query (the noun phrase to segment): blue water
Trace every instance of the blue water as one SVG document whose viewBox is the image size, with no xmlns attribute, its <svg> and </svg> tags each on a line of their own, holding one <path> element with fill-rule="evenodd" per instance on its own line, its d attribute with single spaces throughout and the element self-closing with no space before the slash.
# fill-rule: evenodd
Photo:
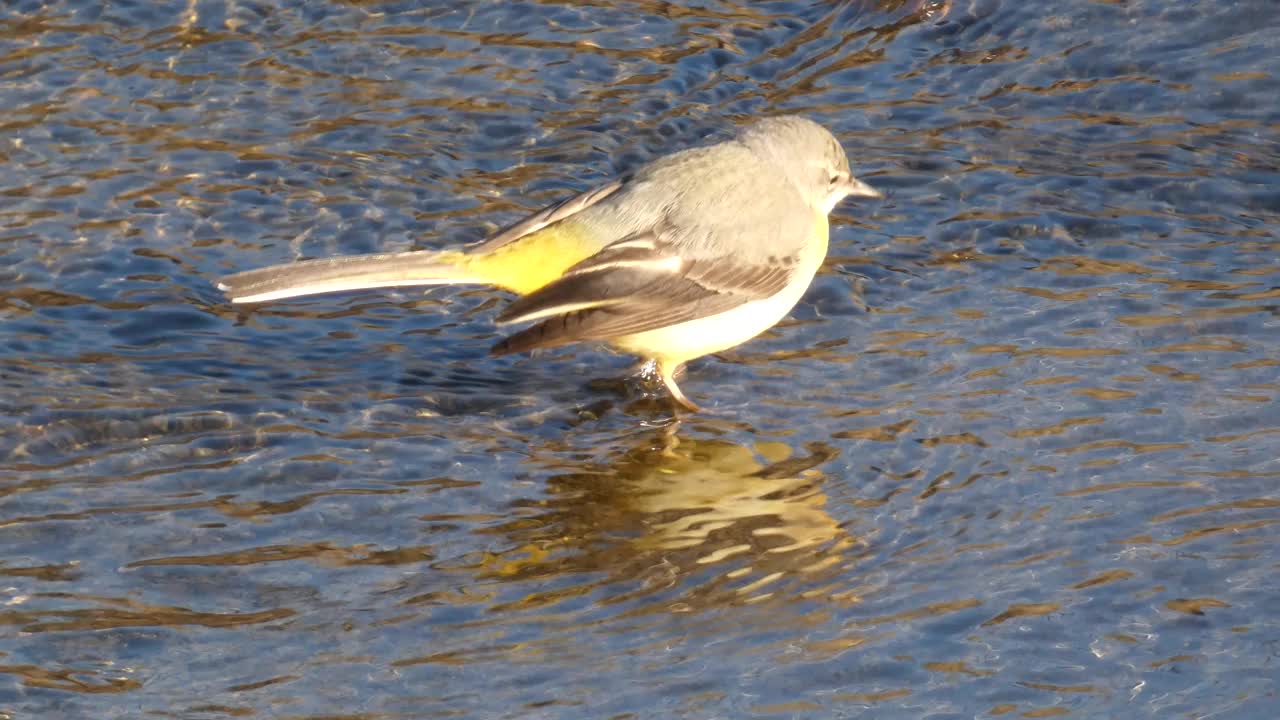
<svg viewBox="0 0 1280 720">
<path fill-rule="evenodd" d="M 0 644 L 0 717 L 565 718 L 1272 718 L 1280 637 L 1280 104 L 1280 20 L 1272 3 L 911 1 L 723 3 L 91 2 L 10 2 L 0 12 Z M 472 241 L 551 202 L 766 113 L 803 112 L 832 128 L 884 200 L 845 203 L 834 213 L 830 259 L 791 318 L 751 344 L 692 364 L 680 387 L 709 412 L 674 420 L 668 406 L 624 381 L 634 360 L 591 345 L 491 360 L 504 293 L 483 287 L 371 292 L 243 308 L 229 306 L 212 283 L 225 273 L 308 257 L 444 247 Z"/>
</svg>

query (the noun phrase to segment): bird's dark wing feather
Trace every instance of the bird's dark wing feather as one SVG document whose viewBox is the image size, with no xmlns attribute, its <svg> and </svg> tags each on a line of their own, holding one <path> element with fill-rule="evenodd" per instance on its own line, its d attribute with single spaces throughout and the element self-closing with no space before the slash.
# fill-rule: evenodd
<svg viewBox="0 0 1280 720">
<path fill-rule="evenodd" d="M 764 263 L 749 263 L 733 257 L 687 259 L 677 253 L 677 249 L 650 232 L 621 240 L 569 269 L 560 279 L 513 302 L 498 318 L 499 322 L 543 321 L 506 339 L 492 349 L 497 355 L 585 340 L 601 340 L 648 331 L 725 312 L 747 302 L 768 298 L 784 288 L 792 275 L 794 263 L 780 260 Z"/>
</svg>

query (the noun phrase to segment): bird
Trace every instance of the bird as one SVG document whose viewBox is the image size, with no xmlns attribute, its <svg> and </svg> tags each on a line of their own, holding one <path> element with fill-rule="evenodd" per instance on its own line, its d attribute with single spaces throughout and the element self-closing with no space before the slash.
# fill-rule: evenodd
<svg viewBox="0 0 1280 720">
<path fill-rule="evenodd" d="M 242 272 L 221 278 L 217 287 L 235 304 L 260 303 L 304 296 L 381 288 L 465 284 L 493 285 L 519 296 L 497 315 L 497 324 L 534 323 L 498 341 L 490 354 L 504 355 L 586 341 L 602 342 L 644 359 L 678 406 L 695 412 L 701 409 L 677 385 L 676 374 L 687 361 L 740 345 L 778 323 L 798 303 L 827 255 L 830 212 L 847 197 L 878 198 L 883 194 L 851 174 L 847 152 L 829 130 L 805 116 L 787 115 L 755 119 L 721 142 L 671 152 L 617 178 L 547 207 L 468 247 L 312 259 Z"/>
</svg>

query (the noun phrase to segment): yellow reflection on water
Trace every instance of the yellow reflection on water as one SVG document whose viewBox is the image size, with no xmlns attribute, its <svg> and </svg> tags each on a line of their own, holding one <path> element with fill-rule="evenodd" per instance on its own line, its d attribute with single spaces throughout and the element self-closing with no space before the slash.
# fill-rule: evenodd
<svg viewBox="0 0 1280 720">
<path fill-rule="evenodd" d="M 503 534 L 513 541 L 508 551 L 491 554 L 470 568 L 484 576 L 514 581 L 590 571 L 594 578 L 579 586 L 525 596 L 514 604 L 523 607 L 546 605 L 594 590 L 619 591 L 628 596 L 674 589 L 680 595 L 679 608 L 768 599 L 792 581 L 800 584 L 791 591 L 804 594 L 816 573 L 847 570 L 859 542 L 829 514 L 822 474 L 813 467 L 831 457 L 818 451 L 796 457 L 789 446 L 776 442 L 758 443 L 752 447 L 717 438 L 676 436 L 674 426 L 644 435 L 610 454 L 606 463 L 583 463 L 577 471 L 555 475 L 546 481 L 548 497 L 517 519 L 479 533 Z M 532 462 L 564 466 L 563 456 L 552 463 L 536 456 Z"/>
</svg>

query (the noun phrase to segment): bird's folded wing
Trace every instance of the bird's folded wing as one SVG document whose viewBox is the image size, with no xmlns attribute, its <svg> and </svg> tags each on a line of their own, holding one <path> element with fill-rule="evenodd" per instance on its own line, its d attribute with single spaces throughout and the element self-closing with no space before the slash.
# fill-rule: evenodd
<svg viewBox="0 0 1280 720">
<path fill-rule="evenodd" d="M 543 321 L 508 338 L 493 348 L 495 355 L 586 340 L 601 340 L 648 331 L 721 313 L 748 302 L 768 298 L 784 288 L 792 276 L 794 264 L 779 260 L 754 264 L 733 256 L 693 258 L 682 257 L 675 248 L 649 233 L 623 239 L 569 269 L 560 279 L 515 301 L 497 318 L 501 322 Z"/>
<path fill-rule="evenodd" d="M 605 185 L 578 194 L 552 205 L 501 230 L 474 247 L 468 250 L 472 253 L 481 254 L 492 251 L 516 241 L 593 205 L 619 190 L 626 182 L 625 178 L 612 181 Z"/>
</svg>

